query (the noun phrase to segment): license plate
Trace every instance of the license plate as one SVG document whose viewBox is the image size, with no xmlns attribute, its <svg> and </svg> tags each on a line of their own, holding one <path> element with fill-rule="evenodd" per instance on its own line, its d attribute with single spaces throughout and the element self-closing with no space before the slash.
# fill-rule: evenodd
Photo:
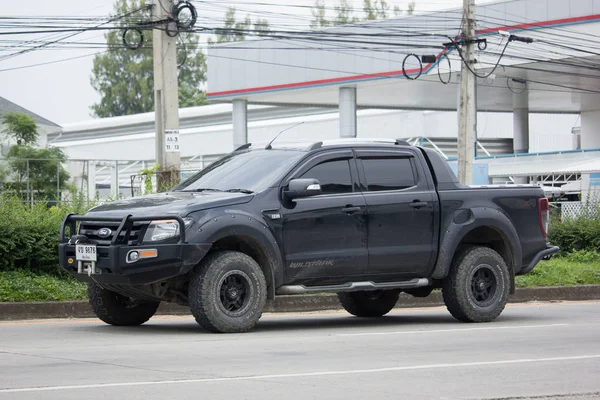
<svg viewBox="0 0 600 400">
<path fill-rule="evenodd" d="M 81 261 L 92 261 L 96 262 L 97 260 L 97 255 L 96 246 L 94 245 L 76 245 L 76 260 Z"/>
</svg>

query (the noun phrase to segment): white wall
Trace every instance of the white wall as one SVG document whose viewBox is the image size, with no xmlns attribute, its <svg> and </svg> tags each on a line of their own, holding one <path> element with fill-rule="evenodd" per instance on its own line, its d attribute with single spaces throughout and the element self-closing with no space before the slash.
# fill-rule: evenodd
<svg viewBox="0 0 600 400">
<path fill-rule="evenodd" d="M 357 117 L 358 129 L 358 137 L 403 138 L 422 136 L 435 137 L 457 137 L 457 113 L 444 112 L 377 110 L 360 110 Z M 58 146 L 62 147 L 71 159 L 138 160 L 153 160 L 155 155 L 153 132 L 148 131 L 112 138 L 95 138 L 91 135 L 83 140 L 74 140 L 70 142 L 55 142 Z M 304 123 L 283 133 L 277 141 L 317 141 L 339 137 L 339 125 L 338 114 L 333 109 L 331 113 L 315 115 L 275 119 L 249 122 L 248 133 L 249 141 L 253 143 L 268 142 L 282 130 L 304 121 Z M 531 114 L 530 119 L 530 134 L 531 152 L 571 149 L 572 144 L 570 132 L 577 121 L 577 115 L 539 115 Z M 233 147 L 231 123 L 221 125 L 181 130 L 182 150 L 181 156 L 184 158 L 202 155 L 222 154 L 231 151 Z M 512 114 L 500 113 L 479 113 L 478 118 L 479 125 L 478 138 L 512 138 Z M 70 132 L 77 132 L 77 125 L 70 124 Z"/>
</svg>

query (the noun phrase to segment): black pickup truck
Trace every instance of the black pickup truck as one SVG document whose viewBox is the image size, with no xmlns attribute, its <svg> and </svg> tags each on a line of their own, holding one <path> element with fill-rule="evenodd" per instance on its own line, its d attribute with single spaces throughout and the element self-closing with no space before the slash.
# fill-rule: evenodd
<svg viewBox="0 0 600 400">
<path fill-rule="evenodd" d="M 61 266 L 87 284 L 90 302 L 96 315 L 106 323 L 116 325 L 139 325 L 151 318 L 162 301 L 189 306 L 199 325 L 213 332 L 245 332 L 256 326 L 267 300 L 279 295 L 334 292 L 347 312 L 360 317 L 380 317 L 392 310 L 401 292 L 422 298 L 440 287 L 449 312 L 460 321 L 483 322 L 494 320 L 502 311 L 515 286 L 514 277 L 531 271 L 541 259 L 559 250 L 547 244 L 549 206 L 542 189 L 535 186 L 474 187 L 461 185 L 448 165 L 436 152 L 395 141 L 340 140 L 276 148 L 245 145 L 219 160 L 169 192 L 112 202 L 93 208 L 84 216 L 68 215 L 61 226 L 59 250 Z"/>
</svg>

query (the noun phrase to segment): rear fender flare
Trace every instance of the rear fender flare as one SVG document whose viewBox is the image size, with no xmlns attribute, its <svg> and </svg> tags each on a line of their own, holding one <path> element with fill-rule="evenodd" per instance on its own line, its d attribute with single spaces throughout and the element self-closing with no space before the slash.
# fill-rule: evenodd
<svg viewBox="0 0 600 400">
<path fill-rule="evenodd" d="M 521 268 L 522 256 L 522 250 L 518 234 L 511 220 L 501 211 L 497 209 L 486 207 L 470 209 L 472 216 L 466 223 L 458 224 L 453 221 L 447 226 L 441 236 L 442 240 L 437 260 L 432 276 L 433 279 L 443 279 L 448 275 L 451 264 L 455 254 L 464 237 L 470 232 L 477 228 L 484 227 L 491 228 L 498 232 L 509 249 L 512 259 L 509 265 L 512 277 Z"/>
</svg>

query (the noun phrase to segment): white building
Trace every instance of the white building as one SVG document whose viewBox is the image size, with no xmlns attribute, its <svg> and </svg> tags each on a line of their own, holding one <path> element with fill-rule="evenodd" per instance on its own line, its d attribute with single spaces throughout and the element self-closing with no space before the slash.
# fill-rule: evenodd
<svg viewBox="0 0 600 400">
<path fill-rule="evenodd" d="M 246 142 L 267 142 L 283 129 L 302 123 L 283 134 L 280 140 L 319 140 L 337 137 L 369 137 L 412 138 L 417 143 L 437 148 L 449 158 L 455 156 L 457 94 L 460 59 L 453 48 L 441 49 L 460 29 L 459 9 L 333 28 L 313 42 L 308 34 L 282 39 L 265 39 L 219 45 L 208 49 L 208 98 L 215 102 L 228 103 L 180 110 L 183 169 L 200 169 L 208 162 Z M 584 51 L 600 32 L 600 0 L 513 0 L 482 5 L 477 8 L 477 37 L 487 39 L 487 50 L 478 52 L 476 69 L 479 75 L 494 74 L 478 81 L 478 155 L 484 156 L 505 153 L 528 153 L 575 149 L 578 137 L 581 149 L 600 149 L 600 71 L 585 66 L 599 62 L 600 57 Z M 62 135 L 54 135 L 48 140 L 64 149 L 72 159 L 109 160 L 87 162 L 87 180 L 131 185 L 131 178 L 139 169 L 154 163 L 154 114 L 145 114 L 64 125 Z M 584 188 L 595 182 L 595 173 L 600 172 L 600 152 L 586 151 L 579 156 L 541 155 L 483 159 L 490 167 L 490 177 L 505 181 L 515 176 L 563 183 L 582 176 Z M 492 70 L 507 39 L 498 31 L 504 31 L 536 39 L 534 43 L 510 42 L 497 70 Z M 340 48 L 339 38 L 361 40 L 361 50 Z M 420 57 L 434 54 L 436 63 L 422 63 Z M 586 162 L 585 167 L 577 168 L 576 161 Z M 391 46 L 397 46 L 397 51 L 383 51 Z M 114 169 L 114 160 L 121 160 L 122 164 Z M 97 172 L 99 179 L 88 179 Z M 519 169 L 507 166 L 520 163 Z"/>
</svg>

